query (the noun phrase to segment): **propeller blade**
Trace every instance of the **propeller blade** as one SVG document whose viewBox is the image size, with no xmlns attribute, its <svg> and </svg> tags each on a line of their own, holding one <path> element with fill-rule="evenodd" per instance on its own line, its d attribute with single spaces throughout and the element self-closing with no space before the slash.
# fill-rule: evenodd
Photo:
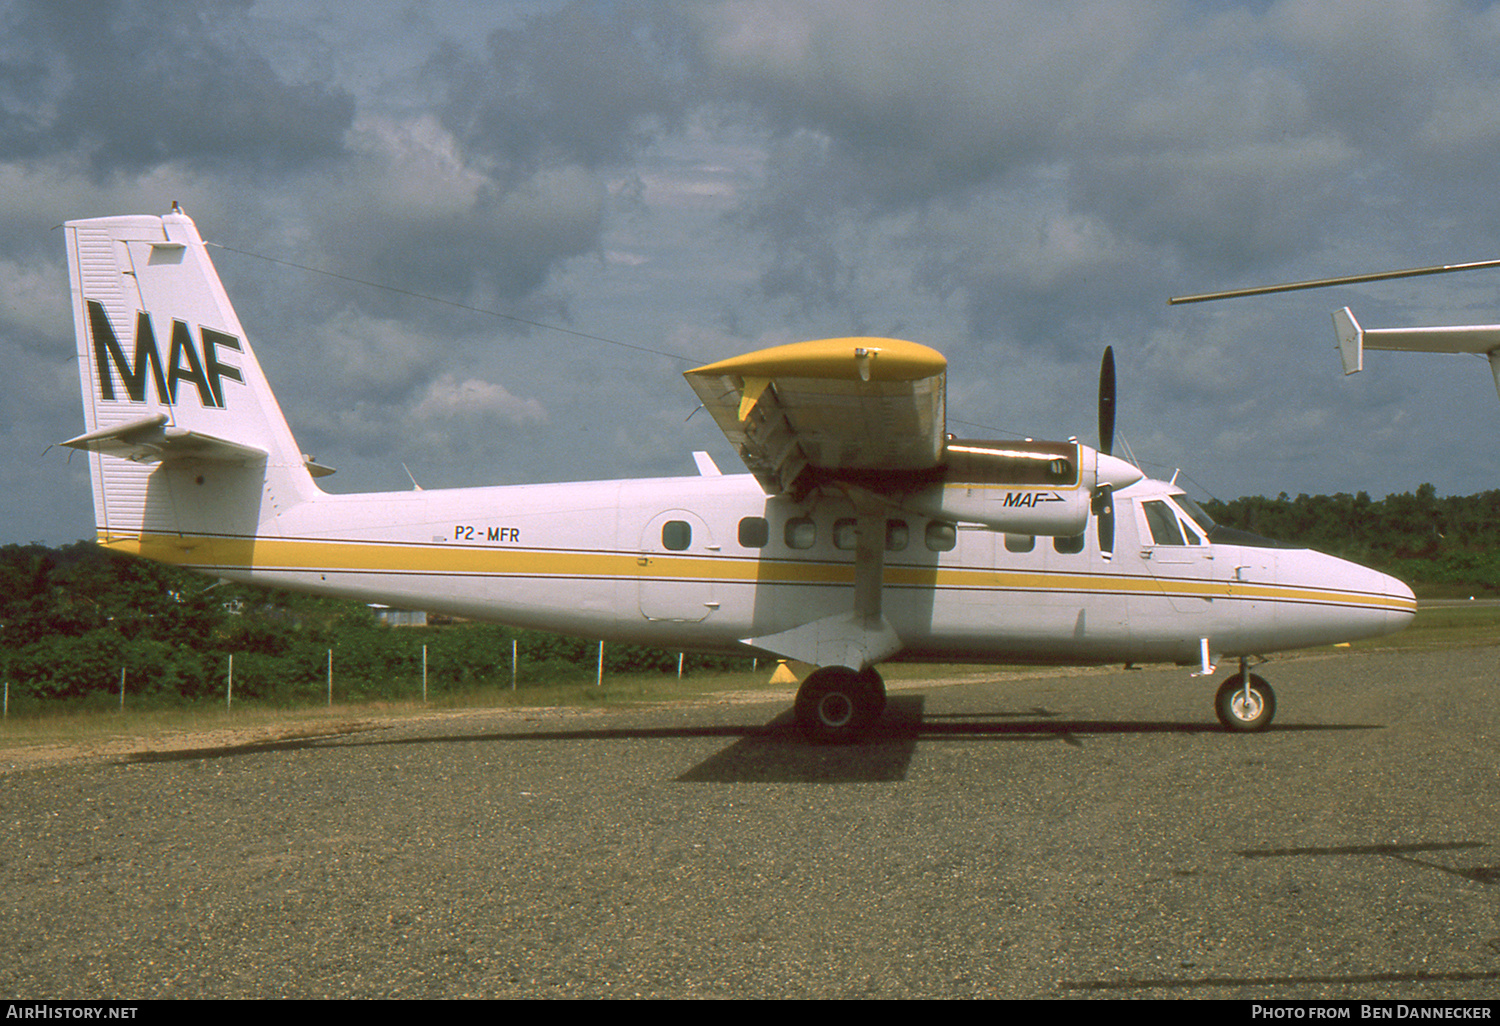
<svg viewBox="0 0 1500 1026">
<path fill-rule="evenodd" d="M 1116 384 L 1115 365 L 1111 347 L 1106 347 L 1100 370 L 1099 399 L 1099 450 L 1107 454 L 1112 454 L 1115 429 Z"/>
</svg>

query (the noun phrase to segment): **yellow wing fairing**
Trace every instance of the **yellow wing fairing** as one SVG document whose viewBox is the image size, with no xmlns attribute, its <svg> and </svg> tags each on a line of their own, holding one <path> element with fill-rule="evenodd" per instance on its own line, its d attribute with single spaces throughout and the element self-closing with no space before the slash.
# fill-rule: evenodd
<svg viewBox="0 0 1500 1026">
<path fill-rule="evenodd" d="M 730 375 L 746 378 L 794 378 L 850 381 L 857 380 L 875 384 L 901 383 L 944 376 L 947 365 L 946 357 L 930 347 L 904 340 L 867 337 L 825 339 L 777 346 L 725 359 L 688 372 L 688 376 L 701 375 Z"/>
<path fill-rule="evenodd" d="M 809 470 L 903 472 L 929 470 L 941 464 L 944 443 L 946 359 L 933 349 L 903 340 L 859 337 L 818 340 L 775 347 L 723 360 L 688 372 L 684 376 L 767 493 L 805 493 L 811 482 L 804 479 Z"/>
</svg>

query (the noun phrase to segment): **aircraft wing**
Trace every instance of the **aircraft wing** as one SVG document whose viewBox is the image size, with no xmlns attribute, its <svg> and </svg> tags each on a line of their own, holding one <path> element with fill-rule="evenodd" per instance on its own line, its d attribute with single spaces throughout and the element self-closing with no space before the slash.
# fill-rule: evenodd
<svg viewBox="0 0 1500 1026">
<path fill-rule="evenodd" d="M 930 347 L 895 339 L 858 337 L 819 340 L 772 347 L 686 371 L 685 377 L 767 494 L 799 491 L 809 471 L 858 472 L 926 471 L 940 465 L 944 449 L 946 359 Z"/>
</svg>

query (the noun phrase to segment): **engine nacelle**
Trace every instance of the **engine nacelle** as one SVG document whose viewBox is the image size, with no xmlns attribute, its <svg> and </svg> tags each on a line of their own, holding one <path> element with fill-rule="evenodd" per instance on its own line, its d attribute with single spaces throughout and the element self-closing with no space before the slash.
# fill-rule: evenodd
<svg viewBox="0 0 1500 1026">
<path fill-rule="evenodd" d="M 980 525 L 1008 533 L 1053 536 L 1075 536 L 1085 531 L 1098 475 L 1099 452 L 1078 442 L 988 441 L 949 439 L 945 449 L 945 470 L 941 480 L 904 496 L 897 504 L 905 510 L 931 518 Z"/>
</svg>

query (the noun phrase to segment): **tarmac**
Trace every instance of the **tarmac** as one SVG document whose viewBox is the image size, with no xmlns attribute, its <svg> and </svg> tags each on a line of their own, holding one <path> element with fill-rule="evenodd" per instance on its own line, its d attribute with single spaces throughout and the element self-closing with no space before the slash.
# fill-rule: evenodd
<svg viewBox="0 0 1500 1026">
<path fill-rule="evenodd" d="M 1058 674 L 944 687 L 894 689 L 878 734 L 859 747 L 810 746 L 793 729 L 785 703 L 698 703 L 612 711 L 498 711 L 333 737 L 138 754 L 17 771 L 0 778 L 1 996 L 20 999 L 285 998 L 1185 998 L 1493 1001 L 1500 996 L 1500 648 L 1322 653 L 1258 667 L 1278 693 L 1278 721 L 1264 734 L 1226 734 L 1211 711 L 1217 679 L 1193 679 L 1190 668 Z"/>
</svg>

